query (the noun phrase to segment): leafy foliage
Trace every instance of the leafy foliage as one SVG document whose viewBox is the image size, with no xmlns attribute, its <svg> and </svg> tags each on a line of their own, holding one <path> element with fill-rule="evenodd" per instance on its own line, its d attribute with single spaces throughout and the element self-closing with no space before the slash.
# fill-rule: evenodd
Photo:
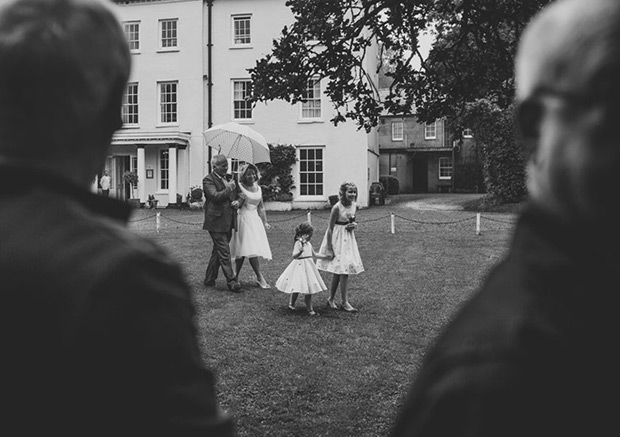
<svg viewBox="0 0 620 437">
<path fill-rule="evenodd" d="M 511 105 L 506 108 L 501 108 L 496 104 L 485 99 L 480 99 L 468 105 L 467 114 L 461 121 L 471 126 L 477 134 L 477 141 L 482 144 L 482 150 L 485 157 L 484 162 L 484 169 L 485 185 L 488 193 L 496 201 L 500 203 L 513 203 L 523 201 L 527 195 L 527 191 L 525 183 L 525 155 L 524 150 L 517 137 L 513 122 L 514 118 L 514 107 Z"/>
<path fill-rule="evenodd" d="M 190 187 L 187 197 L 189 203 L 201 202 L 203 200 L 204 194 L 202 187 L 199 186 L 199 185 L 195 185 Z"/>
<path fill-rule="evenodd" d="M 125 171 L 123 175 L 123 179 L 126 184 L 135 186 L 138 182 L 138 176 L 136 171 Z"/>
<path fill-rule="evenodd" d="M 296 161 L 296 151 L 294 146 L 290 145 L 275 145 L 269 144 L 271 163 L 260 163 L 256 165 L 261 173 L 261 177 L 258 183 L 261 187 L 264 201 L 291 201 L 293 196 L 290 190 L 295 187 L 291 167 Z"/>
<path fill-rule="evenodd" d="M 349 119 L 369 132 L 376 125 L 383 110 L 395 115 L 416 113 L 421 121 L 431 121 L 437 118 L 461 115 L 470 102 L 483 98 L 504 109 L 511 104 L 514 95 L 513 64 L 517 40 L 530 18 L 550 0 L 534 0 L 526 2 L 519 0 L 424 0 L 404 2 L 399 0 L 288 0 L 286 4 L 294 14 L 294 24 L 284 27 L 278 39 L 274 40 L 272 52 L 257 61 L 256 66 L 250 70 L 254 88 L 253 101 L 282 99 L 293 103 L 304 100 L 307 79 L 316 76 L 329 79 L 325 93 L 332 101 L 336 114 L 331 120 L 335 125 Z M 364 58 L 375 40 L 381 47 L 379 66 L 391 82 L 387 95 L 382 99 L 371 79 L 378 71 L 367 71 Z M 435 35 L 435 42 L 426 60 L 420 53 L 418 37 L 422 31 Z M 413 62 L 414 58 L 419 61 L 419 68 Z"/>
</svg>

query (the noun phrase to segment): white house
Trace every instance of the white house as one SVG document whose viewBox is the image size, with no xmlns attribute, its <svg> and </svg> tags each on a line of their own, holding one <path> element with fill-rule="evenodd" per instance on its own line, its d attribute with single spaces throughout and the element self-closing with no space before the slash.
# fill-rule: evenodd
<svg viewBox="0 0 620 437">
<path fill-rule="evenodd" d="M 342 181 L 354 181 L 359 188 L 359 206 L 367 206 L 369 185 L 379 179 L 379 151 L 376 131 L 368 134 L 350 121 L 334 127 L 330 120 L 334 112 L 329 101 L 322 93 L 326 83 L 317 80 L 309 82 L 309 95 L 316 98 L 295 105 L 282 101 L 274 101 L 250 107 L 244 99 L 249 90 L 250 76 L 247 70 L 255 65 L 256 60 L 270 52 L 273 39 L 278 37 L 281 29 L 293 20 L 292 13 L 282 0 L 114 0 L 132 50 L 133 68 L 123 109 L 124 127 L 115 134 L 107 165 L 113 181 L 113 196 L 126 197 L 121 177 L 125 170 L 136 170 L 139 177 L 136 193 L 142 203 L 153 194 L 161 208 L 184 200 L 190 186 L 201 184 L 202 179 L 209 171 L 209 153 L 202 134 L 209 126 L 232 121 L 245 124 L 264 135 L 268 143 L 292 145 L 296 148 L 298 162 L 293 167 L 294 187 L 292 208 L 314 208 L 324 206 L 330 195 L 336 194 Z M 367 60 L 367 71 L 375 72 L 376 53 L 371 50 Z"/>
</svg>

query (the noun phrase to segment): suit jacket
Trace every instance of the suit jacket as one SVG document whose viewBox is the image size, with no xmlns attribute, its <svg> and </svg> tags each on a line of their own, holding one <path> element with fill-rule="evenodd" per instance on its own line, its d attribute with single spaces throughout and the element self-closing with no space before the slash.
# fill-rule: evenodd
<svg viewBox="0 0 620 437">
<path fill-rule="evenodd" d="M 2 349 L 0 380 L 0 399 L 4 405 L 0 431 L 2 435 L 110 436 L 114 435 L 233 436 L 232 422 L 218 411 L 213 374 L 203 366 L 194 321 L 194 306 L 180 267 L 154 243 L 127 230 L 125 225 L 130 213 L 128 206 L 114 199 L 98 196 L 53 176 L 22 169 L 0 167 L 0 289 L 2 297 L 0 308 L 0 342 Z"/>
<path fill-rule="evenodd" d="M 490 272 L 481 289 L 459 312 L 428 353 L 393 433 L 392 437 L 463 436 L 491 437 L 620 435 L 620 424 L 617 419 L 617 396 L 619 391 L 618 310 L 620 275 L 619 235 L 617 229 L 597 229 L 579 224 L 562 225 L 531 205 L 520 218 L 507 257 Z"/>
<path fill-rule="evenodd" d="M 206 200 L 204 207 L 205 215 L 203 229 L 213 232 L 229 232 L 233 229 L 237 230 L 237 211 L 231 206 L 231 202 L 235 200 L 237 196 L 236 189 L 227 188 L 222 179 L 217 175 L 212 172 L 203 179 L 203 189 L 205 194 Z"/>
</svg>

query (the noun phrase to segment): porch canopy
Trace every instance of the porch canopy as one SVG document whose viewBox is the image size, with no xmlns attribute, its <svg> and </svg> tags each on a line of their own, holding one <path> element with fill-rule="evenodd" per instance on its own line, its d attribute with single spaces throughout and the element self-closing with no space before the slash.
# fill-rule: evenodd
<svg viewBox="0 0 620 437">
<path fill-rule="evenodd" d="M 185 149 L 190 145 L 191 134 L 188 132 L 172 131 L 162 132 L 132 132 L 122 131 L 114 134 L 111 144 L 113 146 L 132 146 L 137 148 L 138 197 L 141 203 L 145 203 L 147 198 L 144 181 L 146 180 L 145 148 L 167 146 L 169 151 L 169 171 L 168 204 L 175 204 L 177 201 L 176 197 L 178 176 L 177 171 L 177 151 L 180 149 Z"/>
</svg>

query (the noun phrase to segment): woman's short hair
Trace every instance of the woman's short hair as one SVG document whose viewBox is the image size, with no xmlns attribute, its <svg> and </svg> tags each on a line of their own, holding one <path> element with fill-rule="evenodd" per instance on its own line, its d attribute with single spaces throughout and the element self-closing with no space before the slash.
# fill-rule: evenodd
<svg viewBox="0 0 620 437">
<path fill-rule="evenodd" d="M 258 169 L 255 165 L 250 163 L 245 163 L 241 168 L 239 172 L 239 181 L 242 182 L 246 182 L 247 180 L 247 172 L 250 170 L 254 170 L 257 180 L 260 179 L 260 173 Z"/>
</svg>

